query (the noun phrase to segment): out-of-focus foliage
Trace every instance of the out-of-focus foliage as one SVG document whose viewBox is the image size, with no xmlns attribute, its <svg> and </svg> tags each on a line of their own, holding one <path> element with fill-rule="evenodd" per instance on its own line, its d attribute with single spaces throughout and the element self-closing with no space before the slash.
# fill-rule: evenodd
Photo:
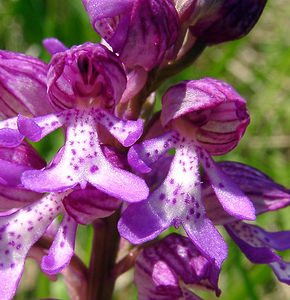
<svg viewBox="0 0 290 300">
<path fill-rule="evenodd" d="M 290 49 L 289 29 L 290 25 L 290 7 L 287 0 L 271 0 L 268 4 L 259 22 L 249 36 L 241 40 L 208 48 L 196 64 L 170 80 L 160 89 L 161 93 L 171 83 L 186 79 L 211 76 L 228 81 L 247 99 L 251 116 L 251 124 L 238 148 L 221 159 L 234 160 L 249 164 L 262 170 L 279 182 L 290 188 Z M 92 29 L 80 0 L 2 0 L 0 4 L 0 48 L 34 55 L 48 61 L 50 57 L 44 50 L 41 43 L 45 37 L 57 37 L 69 46 L 87 41 L 95 42 L 100 40 Z M 267 266 L 253 266 L 242 256 L 235 246 L 231 244 L 229 256 L 221 274 L 222 300 L 239 299 L 290 299 L 290 287 L 277 282 Z M 61 280 L 51 283 L 42 274 L 38 273 L 36 264 L 28 262 L 18 295 L 14 299 L 36 299 L 49 296 L 59 299 L 67 299 L 65 288 Z M 290 229 L 290 208 L 282 211 L 259 217 L 258 222 L 270 230 L 281 229 Z M 136 299 L 136 292 L 130 284 L 132 273 L 123 275 L 117 283 L 115 299 Z M 91 228 L 81 228 L 78 237 L 77 253 L 88 263 L 90 252 Z M 38 149 L 49 161 L 62 142 L 60 135 L 56 134 L 43 142 Z M 202 293 L 205 298 L 213 299 L 213 295 Z"/>
</svg>

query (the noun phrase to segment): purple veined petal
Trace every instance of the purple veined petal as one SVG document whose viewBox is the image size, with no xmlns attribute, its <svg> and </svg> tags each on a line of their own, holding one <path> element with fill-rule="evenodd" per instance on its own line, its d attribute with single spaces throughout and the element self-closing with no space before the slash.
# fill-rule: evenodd
<svg viewBox="0 0 290 300">
<path fill-rule="evenodd" d="M 274 262 L 269 264 L 269 265 L 272 269 L 277 277 L 279 281 L 287 284 L 290 285 L 290 264 L 289 262 L 281 261 L 279 262 Z"/>
<path fill-rule="evenodd" d="M 146 70 L 150 70 L 159 65 L 165 58 L 166 54 L 170 55 L 167 59 L 172 59 L 173 58 L 169 50 L 177 40 L 179 32 L 179 23 L 177 13 L 171 1 L 165 0 L 140 0 L 134 2 L 131 14 L 131 18 L 125 42 L 121 50 L 115 49 L 114 50 L 120 53 L 120 56 L 125 65 L 132 69 L 136 66 L 141 66 Z"/>
<path fill-rule="evenodd" d="M 41 263 L 41 267 L 42 271 L 50 275 L 56 274 L 62 271 L 69 263 L 74 253 L 75 236 L 76 234 L 77 224 L 69 215 L 65 213 L 62 221 L 57 232 L 52 245 L 49 250 L 48 255 L 44 256 Z"/>
<path fill-rule="evenodd" d="M 38 117 L 32 119 L 25 117 L 21 115 L 18 116 L 17 124 L 18 126 L 19 132 L 32 141 L 36 142 L 40 140 L 45 136 L 59 128 L 64 125 L 69 118 L 69 116 L 74 113 L 69 110 L 64 112 Z"/>
<path fill-rule="evenodd" d="M 275 182 L 269 177 L 265 174 L 258 170 L 254 168 L 241 163 L 233 162 L 221 162 L 217 164 L 221 170 L 229 176 L 252 201 L 257 213 L 258 214 L 279 209 L 289 205 L 290 203 L 290 191 L 281 185 Z"/>
<path fill-rule="evenodd" d="M 254 168 L 241 163 L 225 161 L 216 163 L 217 167 L 233 181 L 248 197 L 252 202 L 255 208 L 257 215 L 265 212 L 279 209 L 288 206 L 290 202 L 290 192 L 284 187 L 278 184 L 265 174 Z M 215 193 L 207 176 L 203 176 L 202 181 L 202 190 L 203 200 L 205 204 L 207 213 L 210 219 L 216 224 L 227 224 L 235 221 L 235 218 L 226 213 L 219 202 Z"/>
<path fill-rule="evenodd" d="M 179 133 L 172 131 L 170 131 L 156 138 L 151 139 L 135 145 L 131 147 L 128 153 L 128 161 L 131 167 L 137 171 L 141 173 L 147 173 L 151 171 L 151 165 L 154 163 L 166 153 L 175 146 L 179 139 Z"/>
<path fill-rule="evenodd" d="M 233 216 L 237 219 L 255 220 L 255 209 L 251 201 L 231 179 L 224 173 L 212 159 L 210 155 L 205 151 L 200 148 L 198 151 L 199 159 L 202 164 L 211 185 L 219 201 L 227 213 Z"/>
<path fill-rule="evenodd" d="M 115 167 L 106 159 L 101 149 L 93 113 L 85 110 L 74 110 L 74 112 L 67 121 L 67 127 L 66 142 L 59 161 L 49 168 L 38 171 L 25 171 L 22 178 L 23 185 L 27 188 L 38 192 L 51 191 L 65 191 L 79 184 L 84 189 L 89 182 L 100 190 L 114 197 L 122 199 L 130 202 L 139 201 L 147 198 L 148 192 L 148 188 L 144 180 L 129 172 Z"/>
<path fill-rule="evenodd" d="M 14 148 L 20 145 L 24 138 L 24 136 L 18 131 L 17 126 L 17 117 L 12 117 L 14 118 L 7 119 L 0 122 L 0 147 Z"/>
<path fill-rule="evenodd" d="M 143 132 L 143 121 L 140 119 L 136 120 L 138 121 L 122 120 L 105 111 L 104 109 L 100 111 L 96 111 L 95 115 L 96 121 L 101 124 L 120 142 L 123 146 L 128 147 L 132 145 L 139 139 Z"/>
<path fill-rule="evenodd" d="M 242 222 L 235 222 L 225 226 L 227 231 L 233 240 L 247 257 L 251 262 L 261 264 L 263 263 L 266 264 L 281 260 L 281 258 L 275 254 L 267 244 L 257 236 L 258 231 L 253 228 L 255 227 L 250 225 Z"/>
<path fill-rule="evenodd" d="M 43 62 L 36 58 L 28 56 L 23 54 L 0 50 L 0 57 L 0 118 L 13 117 L 20 113 L 26 116 L 36 116 L 50 113 L 52 109 L 47 96 L 46 85 L 47 65 Z"/>
<path fill-rule="evenodd" d="M 69 215 L 75 219 L 77 223 L 86 225 L 92 223 L 95 219 L 107 217 L 114 213 L 118 209 L 121 204 L 119 200 L 115 199 L 100 191 L 92 187 L 88 187 L 83 190 L 76 190 L 71 193 L 66 197 L 64 198 L 63 203 L 64 206 Z"/>
<path fill-rule="evenodd" d="M 207 288 L 215 290 L 218 296 L 220 293 L 217 283 L 220 270 L 210 261 L 205 258 L 195 247 L 188 238 L 175 234 L 171 234 L 165 238 L 156 242 L 143 250 L 137 259 L 135 270 L 135 281 L 138 291 L 138 299 L 182 299 L 197 299 L 201 299 L 187 289 L 187 285 L 193 285 Z"/>
<path fill-rule="evenodd" d="M 126 37 L 126 32 L 128 29 L 129 18 L 127 18 L 127 22 L 124 22 L 124 20 L 120 23 L 119 15 L 125 15 L 131 10 L 134 0 L 112 0 L 109 6 L 107 0 L 82 0 L 84 6 L 88 14 L 93 27 L 97 33 L 98 33 L 114 47 L 123 42 Z"/>
<path fill-rule="evenodd" d="M 67 50 L 67 48 L 62 42 L 55 38 L 47 38 L 43 40 L 43 44 L 46 50 L 52 55 L 53 55 L 59 52 L 63 52 L 63 51 Z"/>
<path fill-rule="evenodd" d="M 186 81 L 172 87 L 165 93 L 162 100 L 163 108 L 161 115 L 161 122 L 164 127 L 170 123 L 172 123 L 173 128 L 177 118 L 181 118 L 188 123 L 187 127 L 192 126 L 192 134 L 195 133 L 195 138 L 203 148 L 213 155 L 221 155 L 227 153 L 235 147 L 243 135 L 249 122 L 249 116 L 247 112 L 245 100 L 227 83 L 210 78 L 202 78 L 204 79 Z"/>
<path fill-rule="evenodd" d="M 52 195 L 47 195 L 40 200 L 24 208 L 19 210 L 15 213 L 7 216 L 0 217 L 0 277 L 1 283 L 0 298 L 5 300 L 12 299 L 17 287 L 23 271 L 26 256 L 29 250 L 32 246 L 44 233 L 46 229 L 56 216 L 61 213 L 62 209 L 61 202 L 63 195 L 57 194 Z"/>
</svg>

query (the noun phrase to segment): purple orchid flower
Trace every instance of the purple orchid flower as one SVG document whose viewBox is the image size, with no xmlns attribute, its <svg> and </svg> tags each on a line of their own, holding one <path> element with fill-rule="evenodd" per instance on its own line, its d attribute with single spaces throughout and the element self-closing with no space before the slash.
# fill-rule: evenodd
<svg viewBox="0 0 290 300">
<path fill-rule="evenodd" d="M 290 284 L 290 263 L 283 261 L 281 257 L 276 254 L 273 250 L 277 250 L 282 251 L 290 248 L 290 231 L 268 232 L 258 226 L 235 220 L 232 216 L 227 215 L 222 209 L 209 182 L 208 178 L 203 177 L 203 192 L 204 200 L 208 215 L 215 224 L 223 224 L 231 237 L 251 262 L 261 264 L 269 264 L 280 281 Z M 256 209 L 256 214 L 260 214 L 271 211 L 283 208 L 290 204 L 290 191 L 284 187 L 278 184 L 262 172 L 249 166 L 240 163 L 230 162 L 222 162 L 218 164 L 221 170 L 230 177 L 251 200 Z"/>
<path fill-rule="evenodd" d="M 137 259 L 135 269 L 135 281 L 138 291 L 138 299 L 143 300 L 155 299 L 172 300 L 184 299 L 191 300 L 200 300 L 201 298 L 196 295 L 189 289 L 191 286 L 205 288 L 214 290 L 218 296 L 220 293 L 217 283 L 220 271 L 213 262 L 204 257 L 194 246 L 188 238 L 176 234 L 172 234 L 144 249 Z"/>
<path fill-rule="evenodd" d="M 122 62 L 130 69 L 140 66 L 146 70 L 150 70 L 161 63 L 165 57 L 171 58 L 169 52 L 178 38 L 179 25 L 178 16 L 173 4 L 168 0 L 113 0 L 107 1 L 101 0 L 82 0 L 91 21 L 93 27 L 98 34 L 113 48 L 114 52 L 119 53 Z"/>
<path fill-rule="evenodd" d="M 52 193 L 45 195 L 40 199 L 31 203 L 16 211 L 2 213 L 0 217 L 0 279 L 3 287 L 0 291 L 0 298 L 6 300 L 12 299 L 17 287 L 23 271 L 25 260 L 33 246 L 41 237 L 47 233 L 49 227 L 59 215 L 64 216 L 54 235 L 52 244 L 45 256 L 41 258 L 41 268 L 44 273 L 51 276 L 63 271 L 68 265 L 74 253 L 74 249 L 76 230 L 78 224 L 88 224 L 99 218 L 103 218 L 111 215 L 118 209 L 121 203 L 119 200 L 113 198 L 91 186 L 88 186 L 84 189 L 76 189 L 59 193 Z M 124 167 L 122 158 L 113 148 L 104 147 L 103 151 L 107 158 L 114 166 L 119 168 Z"/>
<path fill-rule="evenodd" d="M 47 78 L 48 96 L 52 104 L 58 111 L 51 114 L 31 119 L 20 115 L 17 120 L 11 119 L 4 121 L 2 127 L 8 130 L 2 137 L 2 145 L 16 146 L 25 136 L 34 141 L 39 141 L 46 135 L 60 127 L 66 127 L 66 141 L 53 165 L 39 171 L 28 171 L 23 174 L 22 183 L 26 188 L 39 192 L 62 192 L 79 185 L 83 188 L 89 183 L 112 196 L 128 201 L 137 201 L 145 199 L 148 194 L 148 189 L 144 181 L 138 177 L 124 170 L 115 167 L 105 158 L 100 145 L 102 138 L 110 133 L 125 147 L 132 145 L 142 134 L 143 124 L 142 120 L 132 121 L 124 121 L 112 115 L 116 104 L 120 100 L 126 84 L 126 78 L 122 67 L 117 57 L 103 46 L 87 43 L 54 55 L 49 67 Z M 18 127 L 19 132 L 14 129 Z"/>
<path fill-rule="evenodd" d="M 120 234 L 134 244 L 139 244 L 154 238 L 171 225 L 178 227 L 181 223 L 194 244 L 205 257 L 216 260 L 217 267 L 221 265 L 227 254 L 226 244 L 210 220 L 207 218 L 201 195 L 201 184 L 198 164 L 202 165 L 224 210 L 235 218 L 252 220 L 256 218 L 253 205 L 240 189 L 219 169 L 212 159 L 210 155 L 220 155 L 226 153 L 235 147 L 243 134 L 249 122 L 245 101 L 227 83 L 208 78 L 199 80 L 184 82 L 169 89 L 163 97 L 163 109 L 161 113 L 161 122 L 166 131 L 163 135 L 133 146 L 129 151 L 128 158 L 130 165 L 140 173 L 149 173 L 157 161 L 165 157 L 170 149 L 175 149 L 175 154 L 171 162 L 167 176 L 149 196 L 147 200 L 129 206 L 123 213 L 118 226 Z"/>
<path fill-rule="evenodd" d="M 203 40 L 210 45 L 233 40 L 238 39 L 248 34 L 257 22 L 266 4 L 267 0 L 229 0 L 223 1 L 207 0 L 203 1 L 197 0 L 174 0 L 174 3 L 178 12 L 181 23 L 182 24 L 189 27 L 192 35 Z"/>
</svg>

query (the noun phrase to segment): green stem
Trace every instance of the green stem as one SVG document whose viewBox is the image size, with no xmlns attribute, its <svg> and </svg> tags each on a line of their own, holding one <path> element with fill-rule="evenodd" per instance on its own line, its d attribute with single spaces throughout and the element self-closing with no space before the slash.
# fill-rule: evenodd
<svg viewBox="0 0 290 300">
<path fill-rule="evenodd" d="M 155 74 L 156 78 L 151 87 L 151 92 L 155 90 L 167 79 L 177 74 L 194 63 L 204 50 L 207 46 L 205 42 L 201 40 L 197 40 L 192 48 L 184 55 L 178 60 L 174 63 L 163 68 L 157 71 L 156 76 Z"/>
<path fill-rule="evenodd" d="M 119 217 L 119 213 L 117 213 L 107 218 L 97 220 L 93 225 L 94 233 L 91 257 L 89 269 L 88 290 L 88 300 L 108 300 L 112 299 L 115 279 L 112 275 L 112 271 L 114 266 L 119 245 L 119 236 L 117 230 L 117 222 Z"/>
<path fill-rule="evenodd" d="M 165 80 L 177 74 L 186 68 L 193 64 L 207 46 L 205 42 L 201 40 L 197 40 L 191 49 L 178 60 L 172 64 L 160 69 L 156 68 L 150 71 L 147 81 L 142 90 L 134 98 L 130 103 L 128 107 L 123 108 L 123 111 L 127 110 L 126 118 L 131 119 L 137 119 L 140 115 L 141 110 L 143 105 L 150 94 L 158 89 Z"/>
</svg>

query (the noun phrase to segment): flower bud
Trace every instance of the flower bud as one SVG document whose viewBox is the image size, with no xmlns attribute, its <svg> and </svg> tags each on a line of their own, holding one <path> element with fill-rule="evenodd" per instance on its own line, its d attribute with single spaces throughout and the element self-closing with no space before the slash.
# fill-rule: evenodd
<svg viewBox="0 0 290 300">
<path fill-rule="evenodd" d="M 168 0 L 129 0 L 125 1 L 115 0 L 108 1 L 82 0 L 95 31 L 105 39 L 115 52 L 119 53 L 122 62 L 129 68 L 133 68 L 136 66 L 140 66 L 147 70 L 149 70 L 161 63 L 164 58 L 167 51 L 173 46 L 178 36 L 179 28 L 178 16 L 172 3 Z"/>
<path fill-rule="evenodd" d="M 203 40 L 208 44 L 216 44 L 240 38 L 244 36 L 251 30 L 258 20 L 265 6 L 267 0 L 218 0 L 174 0 L 176 8 L 179 14 L 180 21 L 188 26 L 189 26 L 192 35 Z"/>
<path fill-rule="evenodd" d="M 46 83 L 47 65 L 36 58 L 21 54 L 7 51 L 0 51 L 0 118 L 3 119 L 16 116 L 20 113 L 26 116 L 36 116 L 46 114 L 52 111 L 46 92 Z"/>
<path fill-rule="evenodd" d="M 73 47 L 69 50 L 57 53 L 54 55 L 50 64 L 48 74 L 48 92 L 50 100 L 54 107 L 60 109 L 68 109 L 76 107 L 88 107 L 95 106 L 103 108 L 111 108 L 119 101 L 126 86 L 126 77 L 122 66 L 117 57 L 111 52 L 103 46 L 99 44 L 86 43 L 82 45 Z"/>
</svg>

